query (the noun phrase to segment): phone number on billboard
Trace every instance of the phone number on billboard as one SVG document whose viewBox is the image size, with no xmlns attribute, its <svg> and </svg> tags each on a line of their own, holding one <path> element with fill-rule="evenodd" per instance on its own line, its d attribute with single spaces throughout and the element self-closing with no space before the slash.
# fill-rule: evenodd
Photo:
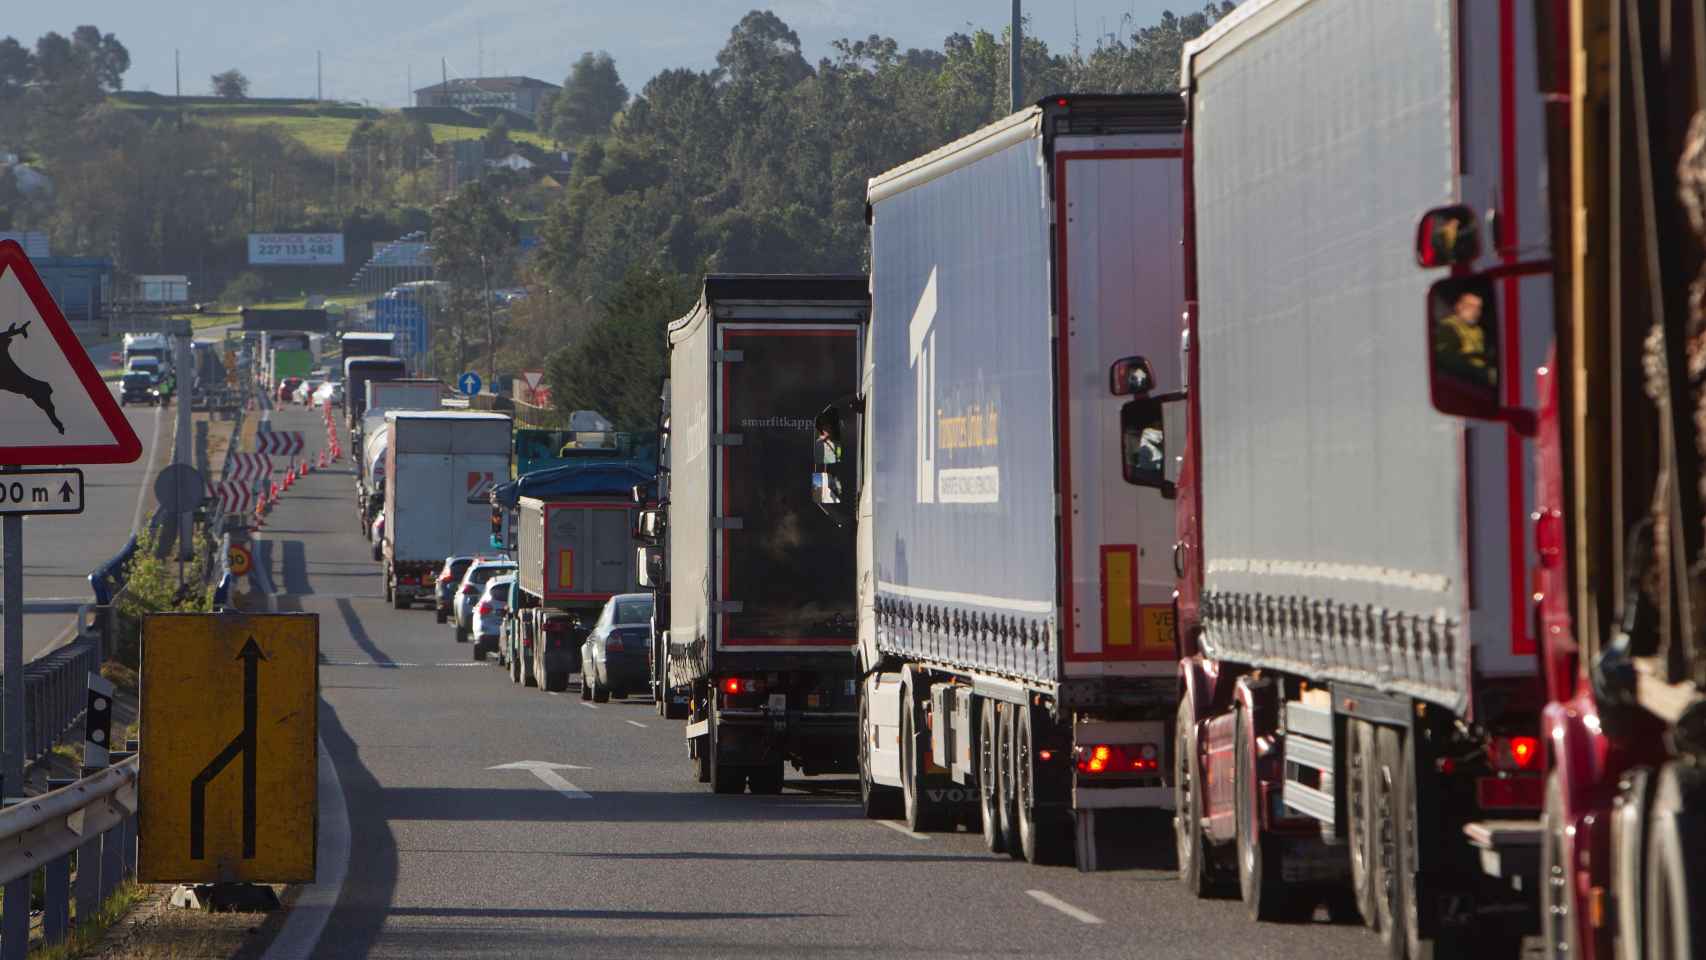
<svg viewBox="0 0 1706 960">
<path fill-rule="evenodd" d="M 257 255 L 263 257 L 300 257 L 304 256 L 325 257 L 333 257 L 337 255 L 333 244 L 270 244 L 262 243 L 257 245 Z"/>
</svg>

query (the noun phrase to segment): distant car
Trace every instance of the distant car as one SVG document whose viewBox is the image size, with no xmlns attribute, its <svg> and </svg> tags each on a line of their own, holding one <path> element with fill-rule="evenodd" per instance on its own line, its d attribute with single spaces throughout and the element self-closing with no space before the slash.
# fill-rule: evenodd
<svg viewBox="0 0 1706 960">
<path fill-rule="evenodd" d="M 322 405 L 328 402 L 335 404 L 341 404 L 344 396 L 344 386 L 342 381 L 329 380 L 324 382 L 315 390 L 311 399 L 314 405 Z"/>
<path fill-rule="evenodd" d="M 370 529 L 370 538 L 372 542 L 372 556 L 375 561 L 383 561 L 383 544 L 385 524 L 384 514 L 380 513 L 375 518 Z"/>
<path fill-rule="evenodd" d="M 530 621 L 535 625 L 532 654 L 530 666 L 542 689 L 549 692 L 560 692 L 567 689 L 569 675 L 582 669 L 582 645 L 588 633 L 579 617 L 566 611 L 554 610 L 542 610 Z"/>
<path fill-rule="evenodd" d="M 471 556 L 453 556 L 447 558 L 435 582 L 434 597 L 437 623 L 442 624 L 449 620 L 451 611 L 451 603 L 454 592 L 464 573 L 475 558 Z"/>
<path fill-rule="evenodd" d="M 631 690 L 649 689 L 649 659 L 653 597 L 650 593 L 618 594 L 608 601 L 582 647 L 581 656 L 582 679 L 581 698 L 603 703 L 612 697 L 625 698 Z"/>
<path fill-rule="evenodd" d="M 284 378 L 280 383 L 275 396 L 276 402 L 285 403 L 289 402 L 298 386 L 302 383 L 302 378 L 293 376 Z"/>
<path fill-rule="evenodd" d="M 458 643 L 468 642 L 472 625 L 473 609 L 487 582 L 494 576 L 515 571 L 516 565 L 512 560 L 492 558 L 476 560 L 467 568 L 459 585 L 452 598 L 452 617 L 455 627 L 455 636 Z"/>
<path fill-rule="evenodd" d="M 157 405 L 162 401 L 152 375 L 144 372 L 133 372 L 124 374 L 120 383 L 120 405 L 135 404 Z"/>
<path fill-rule="evenodd" d="M 292 393 L 293 402 L 303 405 L 307 405 L 316 390 L 323 384 L 323 380 L 308 379 L 299 384 Z"/>
<path fill-rule="evenodd" d="M 483 660 L 487 652 L 495 651 L 498 645 L 500 625 L 508 608 L 508 592 L 515 579 L 512 574 L 501 574 L 488 579 L 484 590 L 473 605 L 471 619 L 471 632 L 474 644 L 473 655 L 474 660 Z"/>
</svg>

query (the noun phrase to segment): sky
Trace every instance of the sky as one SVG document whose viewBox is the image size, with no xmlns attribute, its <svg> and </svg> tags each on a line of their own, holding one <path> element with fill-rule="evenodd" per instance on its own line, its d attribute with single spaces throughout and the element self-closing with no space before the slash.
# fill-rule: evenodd
<svg viewBox="0 0 1706 960">
<path fill-rule="evenodd" d="M 572 62 L 585 50 L 605 50 L 613 56 L 627 86 L 636 93 L 659 70 L 674 67 L 711 68 L 732 26 L 752 8 L 771 9 L 799 34 L 809 62 L 829 54 L 832 40 L 878 34 L 895 38 L 902 47 L 939 47 L 945 35 L 971 28 L 1002 29 L 1011 15 L 1009 0 L 665 0 L 226 0 L 79 0 L 68 7 L 18 0 L 9 4 L 0 31 L 28 45 L 48 30 L 67 34 L 86 22 L 117 35 L 133 57 L 124 88 L 171 94 L 174 89 L 174 49 L 181 52 L 183 93 L 207 94 L 211 75 L 235 66 L 251 79 L 251 97 L 314 97 L 316 50 L 323 56 L 323 96 L 384 106 L 403 106 L 407 90 L 438 81 L 443 58 L 450 76 L 525 75 L 560 83 Z M 1167 9 L 1182 13 L 1201 9 L 1204 0 L 1024 0 L 1032 31 L 1056 50 L 1070 49 L 1076 31 L 1087 49 L 1098 34 L 1121 30 L 1122 18 L 1149 25 Z"/>
</svg>

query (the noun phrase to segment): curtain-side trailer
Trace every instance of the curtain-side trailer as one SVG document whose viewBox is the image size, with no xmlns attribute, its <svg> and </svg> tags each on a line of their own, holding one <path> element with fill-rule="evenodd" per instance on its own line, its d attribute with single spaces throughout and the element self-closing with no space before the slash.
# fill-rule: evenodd
<svg viewBox="0 0 1706 960">
<path fill-rule="evenodd" d="M 914 831 L 961 821 L 981 826 L 989 848 L 1032 860 L 1097 868 L 1107 838 L 1142 823 L 1138 811 L 1170 804 L 1163 753 L 1177 692 L 1171 589 L 1172 508 L 1161 492 L 1126 487 L 1117 468 L 1119 404 L 1104 386 L 1110 361 L 1140 352 L 1153 357 L 1152 376 L 1176 384 L 1177 309 L 1182 297 L 1181 105 L 1171 95 L 1052 98 L 869 182 L 874 316 L 859 401 L 825 413 L 826 462 L 858 446 L 858 469 L 814 485 L 824 500 L 855 502 L 859 557 L 860 783 L 868 816 L 902 815 Z"/>
</svg>

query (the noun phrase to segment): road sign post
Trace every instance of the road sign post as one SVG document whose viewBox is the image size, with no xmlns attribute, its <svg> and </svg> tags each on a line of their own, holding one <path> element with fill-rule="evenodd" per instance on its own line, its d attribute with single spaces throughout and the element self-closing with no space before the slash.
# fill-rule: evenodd
<svg viewBox="0 0 1706 960">
<path fill-rule="evenodd" d="M 317 794 L 316 739 L 318 616 L 310 614 L 168 614 L 147 617 L 143 626 L 142 724 L 149 732 L 148 776 L 142 779 L 139 877 L 142 881 L 204 884 L 309 882 L 314 879 Z"/>
<path fill-rule="evenodd" d="M 0 513 L 0 660 L 4 689 L 0 693 L 0 794 L 7 803 L 23 798 L 24 767 L 23 560 L 23 514 L 81 511 L 82 474 L 75 470 L 44 471 L 59 478 L 59 487 L 44 486 L 43 502 L 37 502 L 35 480 L 43 471 L 21 472 L 20 466 L 134 462 L 141 454 L 141 443 L 19 243 L 0 240 L 0 480 L 5 484 Z M 27 874 L 4 885 L 4 904 L 0 911 L 0 960 L 26 957 L 30 924 L 31 877 Z M 37 509 L 58 503 L 60 509 Z M 64 509 L 75 499 L 76 510 Z"/>
</svg>

